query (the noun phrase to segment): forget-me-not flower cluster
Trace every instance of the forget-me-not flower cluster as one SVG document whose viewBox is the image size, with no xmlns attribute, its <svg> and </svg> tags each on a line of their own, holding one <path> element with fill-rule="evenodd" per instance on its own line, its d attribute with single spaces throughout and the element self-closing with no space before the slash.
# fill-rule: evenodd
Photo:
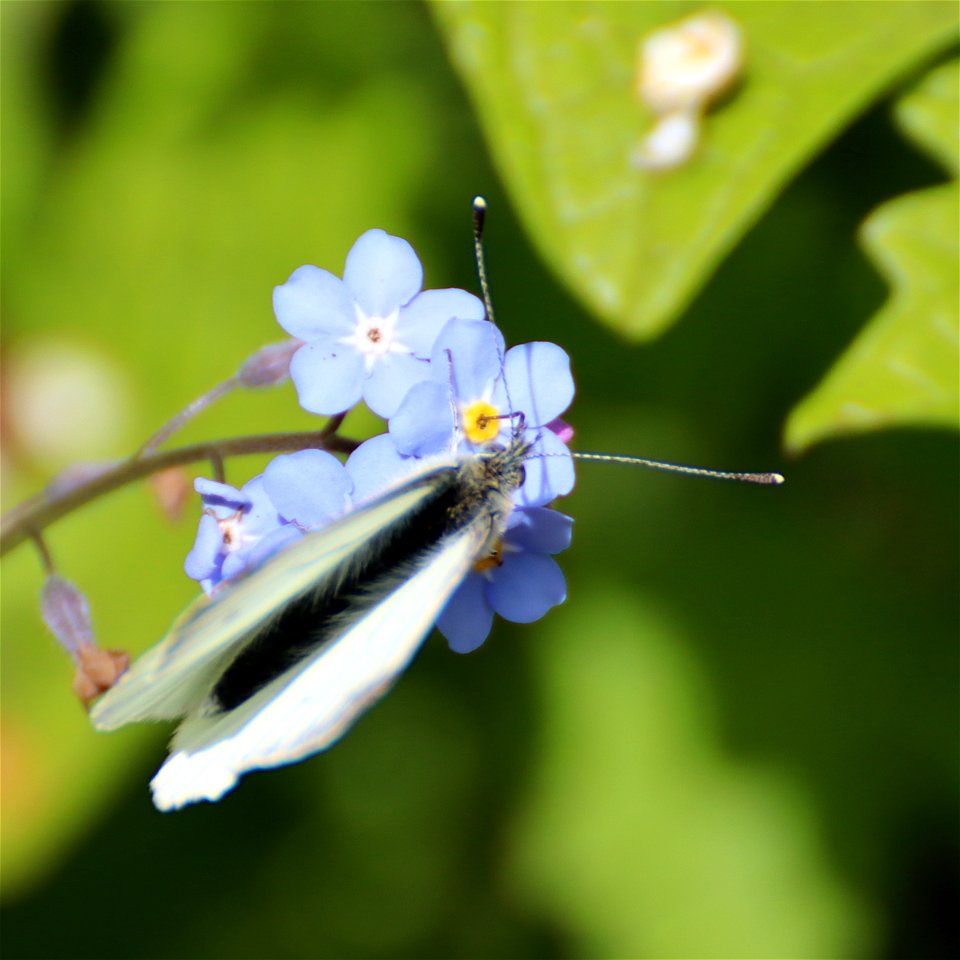
<svg viewBox="0 0 960 960">
<path fill-rule="evenodd" d="M 555 344 L 536 341 L 507 349 L 500 331 L 486 318 L 482 301 L 462 289 L 422 290 L 423 269 L 410 244 L 379 229 L 361 235 L 348 255 L 342 279 L 315 266 L 301 266 L 273 294 L 278 323 L 302 344 L 294 354 L 289 369 L 301 407 L 316 414 L 335 415 L 351 409 L 362 399 L 373 412 L 388 421 L 388 431 L 363 442 L 343 464 L 327 451 L 311 450 L 276 457 L 261 474 L 239 489 L 207 479 L 195 481 L 205 507 L 194 546 L 186 560 L 186 572 L 212 594 L 220 584 L 255 568 L 291 542 L 375 498 L 438 455 L 478 452 L 492 444 L 506 445 L 520 432 L 531 450 L 524 462 L 524 481 L 514 495 L 514 507 L 495 557 L 480 560 L 444 609 L 437 624 L 453 650 L 468 653 L 486 640 L 495 613 L 512 622 L 533 622 L 566 598 L 565 580 L 554 556 L 570 544 L 572 519 L 547 506 L 574 488 L 573 460 L 566 443 L 571 430 L 559 420 L 573 399 L 574 386 L 567 354 Z"/>
</svg>

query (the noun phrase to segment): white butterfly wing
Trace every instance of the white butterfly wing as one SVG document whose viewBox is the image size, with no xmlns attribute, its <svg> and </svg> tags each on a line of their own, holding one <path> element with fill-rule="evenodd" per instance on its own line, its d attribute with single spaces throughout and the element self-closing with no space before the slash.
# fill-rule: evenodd
<svg viewBox="0 0 960 960">
<path fill-rule="evenodd" d="M 325 577 L 332 576 L 346 561 L 380 532 L 430 494 L 433 488 L 428 474 L 291 545 L 259 569 L 227 586 L 212 599 L 204 597 L 191 605 L 175 623 L 164 639 L 141 656 L 113 688 L 106 692 L 91 710 L 91 720 L 98 730 L 111 730 L 130 722 L 176 718 L 198 708 L 227 663 L 237 653 L 237 644 L 294 598 Z"/>
<path fill-rule="evenodd" d="M 479 520 L 451 538 L 415 574 L 332 641 L 229 713 L 188 716 L 173 738 L 173 752 L 151 782 L 155 805 L 162 810 L 174 809 L 198 800 L 215 800 L 231 789 L 246 771 L 289 763 L 330 747 L 370 705 L 382 696 L 415 654 L 446 602 L 463 580 L 487 538 L 489 526 Z"/>
</svg>

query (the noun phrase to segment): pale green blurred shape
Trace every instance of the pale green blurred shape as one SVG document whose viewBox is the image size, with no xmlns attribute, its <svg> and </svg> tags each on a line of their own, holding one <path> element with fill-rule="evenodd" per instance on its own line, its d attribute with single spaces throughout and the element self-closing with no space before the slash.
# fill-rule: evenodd
<svg viewBox="0 0 960 960">
<path fill-rule="evenodd" d="M 945 167 L 953 179 L 949 183 L 902 196 L 883 204 L 862 224 L 862 243 L 890 285 L 890 297 L 822 380 L 792 411 L 785 428 L 786 445 L 797 452 L 825 439 L 896 426 L 919 425 L 954 427 L 960 425 L 960 218 L 960 192 L 957 181 L 960 102 L 960 61 L 954 60 L 935 69 L 897 102 L 895 115 L 902 129 Z"/>
<path fill-rule="evenodd" d="M 15 311 L 29 319 L 31 329 L 56 325 L 65 318 L 91 336 L 110 340 L 121 334 L 137 371 L 145 372 L 144 386 L 154 424 L 191 398 L 195 393 L 228 374 L 259 344 L 285 336 L 271 317 L 270 292 L 303 262 L 320 262 L 339 268 L 353 239 L 373 224 L 396 227 L 404 222 L 407 199 L 431 150 L 431 128 L 413 89 L 377 76 L 329 104 L 313 102 L 307 92 L 286 86 L 243 102 L 243 73 L 253 69 L 254 42 L 269 16 L 269 5 L 251 4 L 237 10 L 229 5 L 149 4 L 131 18 L 131 33 L 105 82 L 96 113 L 42 202 L 28 270 L 9 294 Z M 261 413 L 257 427 L 271 418 Z"/>
<path fill-rule="evenodd" d="M 842 957 L 871 955 L 868 916 L 828 856 L 810 798 L 789 772 L 734 762 L 724 754 L 712 690 L 690 652 L 693 647 L 676 614 L 658 610 L 647 598 L 595 582 L 592 590 L 545 624 L 535 649 L 541 711 L 538 761 L 515 833 L 517 892 L 572 937 L 573 955 L 591 957 Z"/>
<path fill-rule="evenodd" d="M 955 39 L 958 17 L 953 3 L 727 3 L 707 5 L 728 14 L 742 27 L 746 49 L 742 83 L 722 107 L 707 117 L 698 154 L 673 171 L 643 171 L 630 166 L 630 153 L 652 125 L 651 115 L 634 94 L 637 45 L 644 35 L 683 16 L 707 8 L 703 4 L 590 2 L 498 4 L 460 0 L 433 3 L 433 12 L 447 34 L 451 54 L 475 102 L 492 151 L 531 236 L 559 278 L 598 316 L 626 336 L 650 339 L 674 321 L 723 258 L 766 209 L 791 177 L 831 138 L 903 72 Z"/>
<path fill-rule="evenodd" d="M 956 178 L 958 171 L 958 143 L 960 120 L 960 60 L 955 58 L 930 70 L 909 90 L 894 102 L 895 119 L 906 135 L 920 144 L 930 153 Z"/>
</svg>

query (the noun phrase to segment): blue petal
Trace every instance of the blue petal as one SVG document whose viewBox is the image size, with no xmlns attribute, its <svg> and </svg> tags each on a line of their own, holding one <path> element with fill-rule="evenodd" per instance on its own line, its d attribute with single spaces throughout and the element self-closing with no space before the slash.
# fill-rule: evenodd
<svg viewBox="0 0 960 960">
<path fill-rule="evenodd" d="M 309 412 L 325 415 L 334 415 L 348 410 L 358 402 L 361 396 L 363 373 L 363 362 L 359 354 L 348 345 L 335 344 L 328 339 L 307 344 L 299 349 L 292 359 L 290 371 L 301 406 Z"/>
<path fill-rule="evenodd" d="M 248 497 L 250 504 L 241 519 L 241 534 L 244 540 L 258 539 L 276 528 L 283 522 L 264 487 L 264 475 L 258 475 L 244 485 L 242 492 Z"/>
<path fill-rule="evenodd" d="M 455 288 L 423 291 L 401 310 L 395 330 L 395 337 L 416 356 L 429 360 L 436 339 L 447 322 L 454 318 L 469 320 L 482 320 L 485 316 L 485 310 L 481 300 L 464 290 Z"/>
<path fill-rule="evenodd" d="M 221 552 L 223 545 L 221 532 L 215 517 L 205 513 L 200 519 L 195 543 L 185 559 L 184 568 L 188 577 L 198 581 L 217 578 L 222 560 Z"/>
<path fill-rule="evenodd" d="M 573 519 L 555 510 L 542 507 L 515 509 L 508 520 L 508 528 L 503 538 L 505 543 L 517 549 L 532 553 L 555 554 L 567 549 L 571 543 Z"/>
<path fill-rule="evenodd" d="M 194 488 L 200 495 L 205 507 L 213 509 L 217 516 L 224 517 L 242 510 L 249 510 L 252 505 L 251 500 L 244 493 L 228 484 L 199 477 L 194 480 Z"/>
<path fill-rule="evenodd" d="M 492 396 L 494 383 L 501 374 L 504 351 L 504 340 L 499 330 L 490 321 L 470 320 L 451 320 L 441 331 L 431 356 L 431 362 L 434 367 L 434 377 L 437 382 L 451 385 L 454 396 L 461 402 L 466 403 Z"/>
<path fill-rule="evenodd" d="M 286 283 L 273 289 L 273 305 L 276 318 L 283 329 L 298 339 L 309 341 L 324 335 L 348 336 L 355 327 L 356 317 L 350 292 L 341 280 L 329 272 L 308 264 L 295 270 Z"/>
<path fill-rule="evenodd" d="M 375 498 L 394 485 L 407 475 L 418 468 L 420 462 L 416 458 L 400 456 L 392 437 L 388 434 L 380 434 L 362 443 L 348 458 L 345 468 L 353 483 L 353 502 L 355 506 Z"/>
<path fill-rule="evenodd" d="M 525 481 L 514 497 L 515 504 L 521 507 L 544 506 L 557 497 L 569 494 L 575 483 L 574 462 L 569 450 L 551 430 L 543 429 L 534 433 L 537 438 L 530 453 L 524 462 Z"/>
<path fill-rule="evenodd" d="M 447 604 L 437 621 L 437 627 L 447 640 L 448 644 L 453 651 L 460 653 L 468 653 L 479 647 L 486 639 L 491 629 L 493 618 L 493 611 L 485 598 L 486 582 L 483 577 L 477 574 L 472 574 L 467 577 Z"/>
<path fill-rule="evenodd" d="M 378 228 L 366 232 L 357 240 L 347 257 L 343 278 L 357 303 L 368 316 L 386 316 L 398 308 L 407 304 L 420 291 L 423 280 L 422 266 L 413 249 L 407 241 L 390 235 Z"/>
<path fill-rule="evenodd" d="M 487 591 L 487 596 L 495 612 L 505 619 L 516 623 L 529 623 L 541 618 L 550 608 L 566 600 L 566 586 L 564 576 L 557 562 L 551 556 L 529 553 L 505 553 L 502 565 L 493 571 Z"/>
<path fill-rule="evenodd" d="M 387 419 L 395 414 L 402 401 L 414 384 L 429 379 L 431 375 L 431 366 L 428 361 L 418 359 L 409 354 L 395 354 L 389 353 L 377 358 L 370 376 L 363 381 L 363 397 L 368 407 L 380 417 Z"/>
<path fill-rule="evenodd" d="M 565 351 L 555 344 L 547 342 L 532 342 L 513 347 L 507 352 L 504 364 L 505 376 L 505 396 L 513 412 L 523 412 L 527 427 L 537 427 L 546 424 L 560 416 L 569 407 L 574 395 L 574 384 L 570 369 L 570 360 Z"/>
<path fill-rule="evenodd" d="M 269 463 L 264 472 L 264 488 L 277 512 L 286 520 L 295 522 L 303 528 L 312 529 L 323 525 L 333 517 L 344 512 L 349 507 L 349 494 L 353 483 L 338 459 L 326 451 L 309 449 L 290 454 L 279 455 Z"/>
<path fill-rule="evenodd" d="M 240 550 L 228 554 L 223 563 L 222 575 L 224 580 L 231 580 L 244 573 L 260 566 L 291 543 L 305 535 L 295 524 L 286 524 L 276 528 L 264 537 Z"/>
<path fill-rule="evenodd" d="M 389 421 L 389 430 L 400 453 L 405 455 L 422 456 L 449 450 L 453 436 L 453 414 L 450 406 L 448 389 L 438 381 L 425 381 L 415 385 L 408 393 L 396 414 Z"/>
<path fill-rule="evenodd" d="M 565 497 L 573 488 L 576 478 L 573 466 L 573 457 L 562 440 L 549 430 L 540 430 L 529 454 L 523 463 L 524 475 L 523 486 L 514 494 L 513 501 L 519 507 L 542 507 L 559 497 Z"/>
</svg>

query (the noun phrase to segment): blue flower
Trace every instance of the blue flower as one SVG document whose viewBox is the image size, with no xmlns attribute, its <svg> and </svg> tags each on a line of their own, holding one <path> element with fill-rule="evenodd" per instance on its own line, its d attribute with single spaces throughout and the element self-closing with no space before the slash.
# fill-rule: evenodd
<svg viewBox="0 0 960 960">
<path fill-rule="evenodd" d="M 188 576 L 198 581 L 208 595 L 224 580 L 231 579 L 247 569 L 254 553 L 260 545 L 278 538 L 285 542 L 288 535 L 282 520 L 263 489 L 263 477 L 258 475 L 239 489 L 226 484 L 202 478 L 196 478 L 195 487 L 204 505 L 204 512 L 200 519 L 195 542 L 185 561 L 184 567 Z"/>
<path fill-rule="evenodd" d="M 468 653 L 480 646 L 489 634 L 494 613 L 511 622 L 530 623 L 542 617 L 550 608 L 563 602 L 567 596 L 564 574 L 552 556 L 570 545 L 572 518 L 543 506 L 514 510 L 502 540 L 498 558 L 480 561 L 460 586 L 439 617 L 437 626 L 455 652 Z"/>
<path fill-rule="evenodd" d="M 423 462 L 416 457 L 400 455 L 394 440 L 389 434 L 380 434 L 363 442 L 350 455 L 345 465 L 346 471 L 353 484 L 352 500 L 356 507 L 380 496 L 407 476 L 421 468 Z"/>
<path fill-rule="evenodd" d="M 295 453 L 279 455 L 268 464 L 263 474 L 264 488 L 271 502 L 283 519 L 305 531 L 316 530 L 350 509 L 353 484 L 342 463 L 330 453 L 315 449 L 307 449 Z"/>
<path fill-rule="evenodd" d="M 195 543 L 185 561 L 186 575 L 200 582 L 205 592 L 212 593 L 218 585 L 256 567 L 308 531 L 316 529 L 349 509 L 352 483 L 342 464 L 330 454 L 319 450 L 305 450 L 293 454 L 277 456 L 267 467 L 264 473 L 252 479 L 239 490 L 227 484 L 199 478 L 194 482 L 205 508 L 199 524 Z"/>
<path fill-rule="evenodd" d="M 548 342 L 527 343 L 504 351 L 504 340 L 491 323 L 456 319 L 448 322 L 437 339 L 431 357 L 431 378 L 413 386 L 388 424 L 400 454 L 421 457 L 451 449 L 476 450 L 495 442 L 507 443 L 522 421 L 524 437 L 532 446 L 525 464 L 526 479 L 514 499 L 518 506 L 542 506 L 571 491 L 575 482 L 572 455 L 552 427 L 573 399 L 574 386 L 567 354 L 558 346 Z"/>
<path fill-rule="evenodd" d="M 553 556 L 570 545 L 572 519 L 545 507 L 574 486 L 573 459 L 564 441 L 573 434 L 560 418 L 574 397 L 568 354 L 555 344 L 535 341 L 506 350 L 502 334 L 485 318 L 482 301 L 457 289 L 422 291 L 423 270 L 410 244 L 379 229 L 361 235 L 349 253 L 342 280 L 314 266 L 301 266 L 274 293 L 274 311 L 283 328 L 300 342 L 289 368 L 302 407 L 327 416 L 350 410 L 362 397 L 373 412 L 389 419 L 389 432 L 362 443 L 343 466 L 327 452 L 310 450 L 275 458 L 261 475 L 239 489 L 211 481 L 196 481 L 206 509 L 185 568 L 210 593 L 221 583 L 254 568 L 304 534 L 377 497 L 423 468 L 425 457 L 467 455 L 512 442 L 519 432 L 529 448 L 523 485 L 514 493 L 514 507 L 494 556 L 480 558 L 441 613 L 437 625 L 454 651 L 469 652 L 485 642 L 495 613 L 512 622 L 533 622 L 566 598 L 565 579 Z"/>
<path fill-rule="evenodd" d="M 274 288 L 273 307 L 279 324 L 291 335 L 305 342 L 292 359 L 290 371 L 302 407 L 312 413 L 331 415 L 347 411 L 362 398 L 373 412 L 385 418 L 393 415 L 410 386 L 430 375 L 428 362 L 435 338 L 450 318 L 482 319 L 485 311 L 481 300 L 461 289 L 422 290 L 423 270 L 414 250 L 406 241 L 375 228 L 361 235 L 348 254 L 342 280 L 327 271 L 308 265 L 297 268 L 285 284 Z"/>
<path fill-rule="evenodd" d="M 495 557 L 480 559 L 448 603 L 438 620 L 437 626 L 455 652 L 467 653 L 482 645 L 491 628 L 494 613 L 512 622 L 527 623 L 539 619 L 552 607 L 564 601 L 566 596 L 565 578 L 552 555 L 566 549 L 570 544 L 572 519 L 556 511 L 542 507 L 524 507 L 513 511 Z M 346 469 L 354 481 L 354 502 L 358 505 L 381 494 L 388 488 L 422 467 L 420 458 L 400 454 L 392 437 L 384 433 L 365 442 L 348 458 Z"/>
</svg>

